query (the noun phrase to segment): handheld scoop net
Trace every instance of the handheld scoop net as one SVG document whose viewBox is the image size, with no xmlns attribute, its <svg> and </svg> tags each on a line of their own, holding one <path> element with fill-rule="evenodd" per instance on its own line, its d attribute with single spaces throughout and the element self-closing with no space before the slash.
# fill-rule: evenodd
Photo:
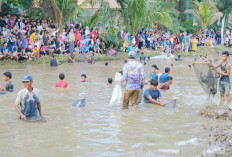
<svg viewBox="0 0 232 157">
<path fill-rule="evenodd" d="M 212 64 L 204 62 L 194 62 L 193 64 L 196 75 L 200 83 L 204 90 L 209 96 L 212 95 L 214 96 L 217 92 L 217 87 L 219 75 L 217 74 L 215 69 Z"/>
</svg>

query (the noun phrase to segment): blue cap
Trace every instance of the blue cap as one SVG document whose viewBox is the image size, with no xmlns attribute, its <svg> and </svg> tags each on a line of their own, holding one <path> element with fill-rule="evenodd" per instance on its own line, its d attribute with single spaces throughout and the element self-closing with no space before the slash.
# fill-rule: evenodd
<svg viewBox="0 0 232 157">
<path fill-rule="evenodd" d="M 26 75 L 22 81 L 23 82 L 33 81 L 32 80 L 32 76 L 28 75 Z"/>
</svg>

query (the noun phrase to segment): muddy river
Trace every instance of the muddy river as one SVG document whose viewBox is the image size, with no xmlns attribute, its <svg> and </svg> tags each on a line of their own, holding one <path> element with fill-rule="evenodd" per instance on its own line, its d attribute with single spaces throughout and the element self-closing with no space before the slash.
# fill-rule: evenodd
<svg viewBox="0 0 232 157">
<path fill-rule="evenodd" d="M 139 157 L 143 156 L 148 157 L 160 157 L 199 156 L 203 153 L 207 154 L 214 149 L 205 141 L 200 140 L 203 126 L 214 125 L 214 121 L 200 116 L 200 111 L 204 105 L 209 105 L 213 103 L 219 103 L 220 98 L 218 93 L 214 98 L 209 99 L 198 82 L 193 69 L 188 71 L 187 66 L 192 60 L 189 59 L 182 62 L 172 62 L 174 65 L 171 69 L 171 75 L 175 79 L 170 91 L 162 92 L 162 100 L 168 100 L 177 99 L 177 106 L 175 109 L 171 108 L 166 108 L 150 104 L 140 104 L 137 110 L 133 111 L 129 110 L 123 111 L 121 106 L 110 105 L 109 103 L 114 86 L 108 87 L 106 83 L 108 77 L 114 78 L 115 73 L 122 70 L 123 65 L 123 61 L 109 62 L 109 66 L 105 67 L 103 62 L 99 62 L 95 65 L 90 65 L 85 63 L 65 64 L 53 69 L 50 68 L 46 65 L 26 65 L 12 66 L 8 65 L 0 67 L 0 75 L 7 71 L 11 71 L 13 75 L 14 92 L 6 95 L 0 95 L 0 156 L 13 157 L 47 157 L 51 156 L 62 157 L 76 156 L 87 157 Z M 22 121 L 18 119 L 18 115 L 14 107 L 14 103 L 18 91 L 23 88 L 21 81 L 26 74 L 32 75 L 34 80 L 33 87 L 40 89 L 40 95 L 43 115 L 44 119 L 42 121 L 32 122 Z M 66 76 L 65 81 L 69 82 L 70 86 L 69 90 L 61 93 L 54 91 L 54 83 L 58 80 L 58 74 L 64 72 Z M 165 67 L 170 67 L 171 60 L 163 60 L 153 60 L 145 66 L 147 79 L 149 75 L 151 64 L 157 64 L 162 73 Z M 72 104 L 76 100 L 79 93 L 86 93 L 87 101 L 90 105 L 88 108 L 73 108 Z M 87 74 L 87 83 L 80 83 L 80 77 L 83 73 Z M 3 75 L 0 79 L 0 84 L 4 86 Z M 220 123 L 227 123 L 223 121 Z"/>
</svg>

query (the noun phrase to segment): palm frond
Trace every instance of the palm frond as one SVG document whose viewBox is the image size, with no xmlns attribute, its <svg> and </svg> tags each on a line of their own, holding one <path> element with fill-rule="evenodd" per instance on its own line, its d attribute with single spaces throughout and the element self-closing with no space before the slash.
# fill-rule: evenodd
<svg viewBox="0 0 232 157">
<path fill-rule="evenodd" d="M 73 10 L 71 14 L 69 14 L 69 16 L 65 19 L 64 24 L 68 24 L 72 22 L 73 18 L 75 18 L 78 14 L 82 8 L 88 4 L 90 0 L 86 0 L 83 2 L 78 6 L 77 7 L 74 11 Z"/>
<path fill-rule="evenodd" d="M 220 20 L 223 16 L 223 13 L 219 12 L 217 12 L 213 14 L 209 17 L 209 25 L 211 25 L 216 22 L 217 22 L 218 26 L 220 24 Z"/>
<path fill-rule="evenodd" d="M 189 9 L 184 12 L 184 13 L 193 15 L 194 16 L 197 23 L 201 25 L 203 24 L 203 20 L 202 22 L 199 12 L 197 10 Z"/>
</svg>

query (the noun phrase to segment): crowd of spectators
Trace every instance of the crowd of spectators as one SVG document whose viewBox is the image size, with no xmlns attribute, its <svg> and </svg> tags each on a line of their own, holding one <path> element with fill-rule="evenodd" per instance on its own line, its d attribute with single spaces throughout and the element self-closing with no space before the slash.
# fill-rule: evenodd
<svg viewBox="0 0 232 157">
<path fill-rule="evenodd" d="M 103 32 L 100 27 L 95 27 L 91 30 L 88 26 L 84 27 L 81 23 L 76 22 L 67 26 L 60 32 L 56 29 L 56 24 L 52 21 L 46 19 L 40 20 L 33 20 L 28 18 L 28 17 L 12 15 L 9 14 L 3 17 L 0 17 L 0 49 L 1 47 L 0 55 L 0 60 L 6 60 L 11 59 L 20 62 L 24 60 L 31 60 L 48 55 L 52 54 L 65 55 L 69 54 L 69 61 L 72 62 L 76 54 L 82 54 L 91 52 L 94 57 L 94 53 L 114 55 L 115 51 L 113 53 L 107 52 L 105 44 L 98 36 Z M 130 35 L 129 31 L 125 30 L 119 31 L 117 37 L 121 39 L 122 43 L 122 48 L 120 49 L 124 52 L 128 52 L 133 49 L 137 52 L 144 49 L 148 49 L 168 53 L 179 52 L 183 51 L 187 52 L 192 51 L 196 51 L 199 46 L 208 46 L 212 47 L 216 45 L 220 45 L 222 41 L 221 32 L 214 32 L 212 29 L 205 32 L 201 30 L 196 33 L 190 34 L 186 32 L 172 33 L 165 29 L 159 30 L 156 25 L 151 29 L 142 29 L 134 36 Z M 230 47 L 232 46 L 232 31 L 227 30 L 223 36 L 223 45 Z"/>
</svg>

